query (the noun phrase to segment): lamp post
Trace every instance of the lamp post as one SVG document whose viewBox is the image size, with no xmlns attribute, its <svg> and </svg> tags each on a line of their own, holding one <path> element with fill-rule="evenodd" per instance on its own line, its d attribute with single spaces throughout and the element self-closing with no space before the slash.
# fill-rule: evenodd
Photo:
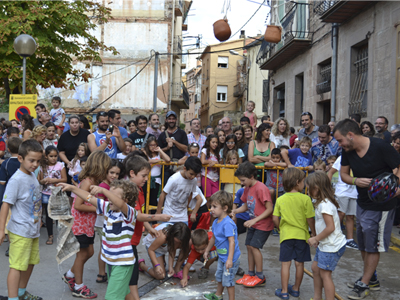
<svg viewBox="0 0 400 300">
<path fill-rule="evenodd" d="M 23 57 L 23 80 L 22 93 L 26 95 L 26 58 L 34 54 L 34 53 L 36 49 L 36 42 L 32 36 L 25 34 L 21 34 L 14 40 L 14 44 L 13 44 L 15 52 L 20 56 Z"/>
</svg>

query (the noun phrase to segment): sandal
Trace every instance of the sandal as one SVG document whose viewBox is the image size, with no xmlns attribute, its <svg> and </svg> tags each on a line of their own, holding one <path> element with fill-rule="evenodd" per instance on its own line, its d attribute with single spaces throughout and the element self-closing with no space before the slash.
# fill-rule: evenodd
<svg viewBox="0 0 400 300">
<path fill-rule="evenodd" d="M 97 278 L 101 278 L 101 280 L 97 279 L 96 280 L 97 283 L 103 283 L 107 282 L 107 274 L 103 275 L 98 274 L 97 277 Z"/>
<path fill-rule="evenodd" d="M 290 285 L 289 283 L 288 287 L 288 291 L 291 296 L 295 297 L 299 297 L 300 295 L 300 291 L 297 291 L 293 290 L 293 285 Z"/>
<path fill-rule="evenodd" d="M 289 295 L 289 293 L 282 293 L 282 289 L 276 289 L 275 291 L 275 295 L 282 299 L 286 299 L 286 300 L 290 298 Z"/>
<path fill-rule="evenodd" d="M 141 261 L 142 262 L 145 263 L 145 260 L 144 259 L 140 259 L 138 262 L 138 266 L 140 266 Z M 139 267 L 138 270 L 141 272 L 144 272 L 144 270 Z"/>
<path fill-rule="evenodd" d="M 53 243 L 53 236 L 49 236 L 47 241 L 46 242 L 47 245 L 52 245 Z"/>
</svg>

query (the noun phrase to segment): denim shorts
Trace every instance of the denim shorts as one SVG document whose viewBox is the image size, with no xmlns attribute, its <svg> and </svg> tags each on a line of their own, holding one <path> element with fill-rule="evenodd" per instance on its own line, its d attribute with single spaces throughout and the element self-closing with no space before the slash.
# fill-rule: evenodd
<svg viewBox="0 0 400 300">
<path fill-rule="evenodd" d="M 233 262 L 233 267 L 229 269 L 229 274 L 227 274 L 225 264 L 221 259 L 218 259 L 218 263 L 217 270 L 215 274 L 216 281 L 218 282 L 222 282 L 222 286 L 225 287 L 230 287 L 235 286 L 235 276 L 240 264 L 240 258 L 238 258 L 236 262 Z"/>
<path fill-rule="evenodd" d="M 343 247 L 339 249 L 339 251 L 331 253 L 327 252 L 323 252 L 318 249 L 320 248 L 317 248 L 316 253 L 314 259 L 318 264 L 318 268 L 329 271 L 334 271 L 337 265 L 339 260 L 343 255 L 345 251 L 346 247 L 346 245 L 343 246 Z"/>
<path fill-rule="evenodd" d="M 157 258 L 163 256 L 167 255 L 165 254 L 167 253 L 163 253 L 161 252 L 155 251 L 156 256 Z M 149 248 L 147 245 L 146 247 L 147 253 Z"/>
<path fill-rule="evenodd" d="M 49 202 L 50 195 L 44 194 L 42 194 L 42 203 L 44 204 L 48 204 Z"/>
</svg>

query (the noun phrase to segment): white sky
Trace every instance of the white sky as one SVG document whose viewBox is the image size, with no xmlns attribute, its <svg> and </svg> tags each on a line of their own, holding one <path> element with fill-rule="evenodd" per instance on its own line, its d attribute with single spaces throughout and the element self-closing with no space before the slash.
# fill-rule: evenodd
<svg viewBox="0 0 400 300">
<path fill-rule="evenodd" d="M 220 42 L 214 37 L 213 30 L 213 23 L 218 20 L 224 18 L 224 13 L 220 13 L 224 4 L 224 0 L 193 0 L 193 2 L 187 18 L 188 30 L 189 31 L 183 32 L 183 38 L 185 35 L 192 36 L 197 36 L 198 34 L 202 34 L 201 47 L 204 47 L 210 44 L 216 44 Z M 231 9 L 227 14 L 227 18 L 231 28 L 232 34 L 239 30 L 253 14 L 264 0 L 231 0 Z M 267 0 L 265 3 L 250 21 L 242 30 L 245 30 L 246 36 L 255 36 L 258 34 L 264 34 L 266 28 L 265 21 L 270 8 L 267 5 Z M 195 44 L 196 40 L 194 39 L 184 39 L 183 44 Z M 230 38 L 231 39 L 238 39 L 241 32 Z M 195 46 L 185 47 L 187 49 L 195 48 Z"/>
</svg>

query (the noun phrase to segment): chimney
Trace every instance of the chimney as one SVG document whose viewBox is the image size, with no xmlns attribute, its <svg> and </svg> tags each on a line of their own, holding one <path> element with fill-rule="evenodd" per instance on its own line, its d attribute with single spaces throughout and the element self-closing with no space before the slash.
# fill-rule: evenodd
<svg viewBox="0 0 400 300">
<path fill-rule="evenodd" d="M 241 38 L 239 39 L 245 38 L 245 30 L 241 30 L 239 38 Z"/>
</svg>

